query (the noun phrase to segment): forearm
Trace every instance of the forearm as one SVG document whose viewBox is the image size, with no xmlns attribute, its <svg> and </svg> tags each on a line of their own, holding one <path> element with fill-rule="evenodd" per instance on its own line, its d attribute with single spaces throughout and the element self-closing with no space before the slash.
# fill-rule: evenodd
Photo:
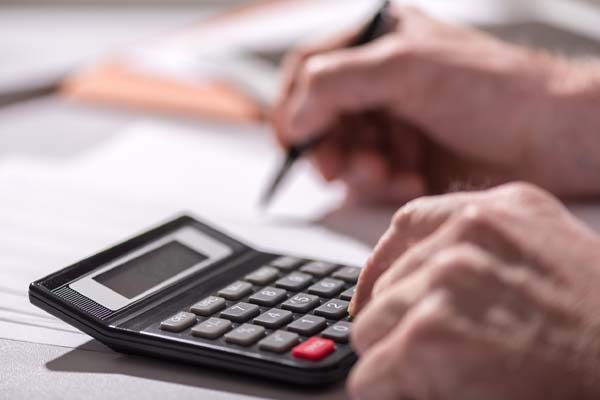
<svg viewBox="0 0 600 400">
<path fill-rule="evenodd" d="M 539 184 L 545 187 L 559 196 L 567 198 L 587 198 L 600 197 L 600 63 L 590 62 L 572 62 L 554 59 L 548 62 L 549 73 L 550 77 L 546 99 L 538 116 L 539 127 L 533 136 L 532 173 Z"/>
</svg>

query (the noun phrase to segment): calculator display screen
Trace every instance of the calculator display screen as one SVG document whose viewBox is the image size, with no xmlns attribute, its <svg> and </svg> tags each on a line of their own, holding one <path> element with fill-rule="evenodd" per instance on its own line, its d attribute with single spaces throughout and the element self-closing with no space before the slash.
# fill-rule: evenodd
<svg viewBox="0 0 600 400">
<path fill-rule="evenodd" d="M 125 297 L 131 299 L 166 280 L 195 265 L 207 259 L 208 257 L 176 241 L 172 241 L 165 244 L 115 267 L 96 276 L 93 279 Z"/>
</svg>

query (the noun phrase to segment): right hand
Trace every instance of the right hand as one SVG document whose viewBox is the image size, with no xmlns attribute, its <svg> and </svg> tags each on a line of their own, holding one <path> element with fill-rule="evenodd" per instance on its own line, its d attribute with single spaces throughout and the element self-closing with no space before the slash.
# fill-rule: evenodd
<svg viewBox="0 0 600 400">
<path fill-rule="evenodd" d="M 565 177 L 567 165 L 571 166 L 576 155 L 561 164 L 557 160 L 557 143 L 566 139 L 551 135 L 571 133 L 580 123 L 565 111 L 566 119 L 556 113 L 557 101 L 553 99 L 569 70 L 566 62 L 502 42 L 478 31 L 438 22 L 411 8 L 396 8 L 391 13 L 393 20 L 387 34 L 364 46 L 348 47 L 356 33 L 350 33 L 329 42 L 301 50 L 291 55 L 286 62 L 285 83 L 274 113 L 274 124 L 279 141 L 285 147 L 325 133 L 328 137 L 312 154 L 313 160 L 326 180 L 344 180 L 350 193 L 367 200 L 402 202 L 426 194 L 455 188 L 485 187 L 517 179 L 533 182 L 559 195 L 579 195 L 589 187 L 577 176 Z"/>
</svg>

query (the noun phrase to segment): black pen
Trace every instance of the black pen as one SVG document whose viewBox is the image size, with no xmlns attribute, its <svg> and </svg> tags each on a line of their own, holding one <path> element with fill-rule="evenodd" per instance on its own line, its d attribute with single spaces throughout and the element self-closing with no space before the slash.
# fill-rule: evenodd
<svg viewBox="0 0 600 400">
<path fill-rule="evenodd" d="M 283 180 L 297 160 L 298 160 L 307 152 L 321 143 L 325 138 L 325 136 L 318 136 L 305 142 L 289 147 L 287 151 L 285 159 L 261 199 L 261 206 L 266 207 L 274 195 Z M 350 46 L 353 47 L 363 45 L 377 38 L 382 32 L 389 6 L 389 0 L 385 0 L 377 12 L 359 33 L 356 38 Z"/>
</svg>

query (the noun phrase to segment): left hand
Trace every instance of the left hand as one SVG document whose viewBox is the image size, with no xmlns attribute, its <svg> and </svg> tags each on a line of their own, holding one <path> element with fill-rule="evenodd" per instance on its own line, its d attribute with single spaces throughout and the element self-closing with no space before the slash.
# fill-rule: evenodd
<svg viewBox="0 0 600 400">
<path fill-rule="evenodd" d="M 600 238 L 569 214 L 563 206 L 547 193 L 528 184 L 509 184 L 489 191 L 453 194 L 416 200 L 401 208 L 388 231 L 377 246 L 359 281 L 350 312 L 357 314 L 352 333 L 352 344 L 361 357 L 348 382 L 350 394 L 356 399 L 467 400 L 510 400 L 600 399 Z"/>
</svg>

